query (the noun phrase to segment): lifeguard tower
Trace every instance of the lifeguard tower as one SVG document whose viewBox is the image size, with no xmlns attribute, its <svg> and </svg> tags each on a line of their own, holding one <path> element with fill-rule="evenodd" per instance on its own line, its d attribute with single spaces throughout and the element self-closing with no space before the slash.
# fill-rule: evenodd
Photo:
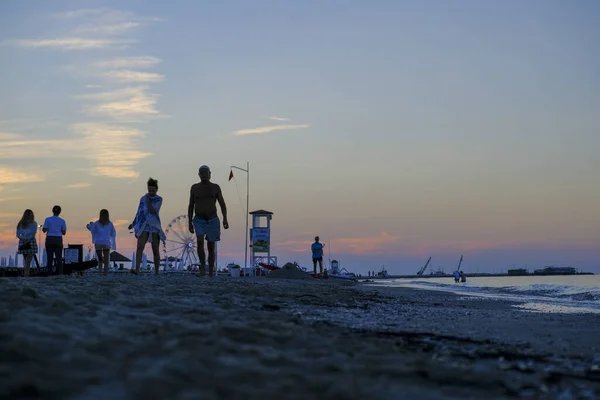
<svg viewBox="0 0 600 400">
<path fill-rule="evenodd" d="M 271 256 L 270 239 L 270 227 L 273 214 L 272 212 L 260 209 L 249 213 L 252 217 L 252 227 L 250 230 L 251 245 L 250 245 L 252 254 L 251 261 L 252 272 L 254 272 L 260 263 L 271 265 L 277 265 L 277 257 Z M 248 271 L 244 271 L 245 275 Z"/>
</svg>

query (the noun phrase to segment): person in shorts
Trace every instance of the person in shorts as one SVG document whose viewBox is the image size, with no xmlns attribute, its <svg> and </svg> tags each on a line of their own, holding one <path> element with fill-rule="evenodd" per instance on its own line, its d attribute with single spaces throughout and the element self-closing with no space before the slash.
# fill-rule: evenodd
<svg viewBox="0 0 600 400">
<path fill-rule="evenodd" d="M 104 276 L 108 275 L 110 260 L 110 250 L 116 250 L 116 231 L 114 226 L 110 219 L 108 210 L 102 209 L 99 214 L 99 219 L 95 222 L 91 222 L 85 226 L 92 233 L 92 241 L 95 247 L 98 260 L 98 266 L 99 272 L 103 272 Z"/>
<path fill-rule="evenodd" d="M 209 276 L 213 277 L 215 273 L 215 243 L 220 240 L 220 221 L 217 212 L 216 204 L 218 201 L 223 218 L 223 228 L 228 230 L 229 226 L 227 216 L 227 210 L 220 186 L 210 181 L 211 175 L 211 171 L 208 166 L 204 165 L 199 168 L 200 182 L 192 185 L 190 189 L 190 194 L 188 210 L 189 231 L 196 234 L 197 240 L 197 249 L 200 262 L 200 272 L 204 273 L 206 269 L 206 255 L 204 249 L 204 243 L 205 237 L 207 243 L 209 271 Z"/>
<path fill-rule="evenodd" d="M 26 209 L 23 214 L 23 215 L 16 228 L 16 236 L 19 240 L 17 253 L 23 255 L 24 259 L 24 276 L 27 277 L 30 273 L 31 262 L 38 252 L 38 246 L 36 240 L 36 234 L 38 226 L 37 222 L 34 219 L 34 212 L 30 209 Z"/>
</svg>

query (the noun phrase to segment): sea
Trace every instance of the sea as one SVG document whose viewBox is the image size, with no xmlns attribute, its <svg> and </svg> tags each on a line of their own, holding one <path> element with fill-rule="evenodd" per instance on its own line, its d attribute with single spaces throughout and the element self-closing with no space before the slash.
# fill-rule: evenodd
<svg viewBox="0 0 600 400">
<path fill-rule="evenodd" d="M 554 313 L 600 313 L 600 275 L 573 275 L 569 276 L 521 276 L 499 277 L 467 277 L 467 283 L 454 283 L 454 277 L 394 279 L 378 280 L 377 284 L 395 287 L 406 287 L 454 292 L 459 295 L 471 297 L 475 296 L 501 300 L 513 301 L 519 303 L 516 307 L 524 311 Z"/>
</svg>

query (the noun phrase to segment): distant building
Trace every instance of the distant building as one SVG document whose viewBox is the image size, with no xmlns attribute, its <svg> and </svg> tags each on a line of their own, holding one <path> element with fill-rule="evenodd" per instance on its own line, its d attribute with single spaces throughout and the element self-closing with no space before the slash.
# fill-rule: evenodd
<svg viewBox="0 0 600 400">
<path fill-rule="evenodd" d="M 521 268 L 519 269 L 509 269 L 508 271 L 508 275 L 528 275 L 528 273 L 527 269 Z"/>
<path fill-rule="evenodd" d="M 547 266 L 546 268 L 534 270 L 534 274 L 539 275 L 558 275 L 573 274 L 578 273 L 576 269 L 572 267 L 563 267 Z"/>
</svg>

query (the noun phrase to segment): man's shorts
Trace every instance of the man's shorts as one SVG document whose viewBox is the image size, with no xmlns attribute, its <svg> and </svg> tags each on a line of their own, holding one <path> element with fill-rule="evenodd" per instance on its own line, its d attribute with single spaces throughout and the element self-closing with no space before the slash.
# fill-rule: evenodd
<svg viewBox="0 0 600 400">
<path fill-rule="evenodd" d="M 318 258 L 313 257 L 313 263 L 316 263 L 318 261 L 322 262 L 323 258 L 322 257 L 318 257 Z"/>
<path fill-rule="evenodd" d="M 192 220 L 196 236 L 206 236 L 206 240 L 209 242 L 215 242 L 220 241 L 220 219 L 216 216 L 208 220 L 203 219 L 196 216 Z"/>
</svg>

